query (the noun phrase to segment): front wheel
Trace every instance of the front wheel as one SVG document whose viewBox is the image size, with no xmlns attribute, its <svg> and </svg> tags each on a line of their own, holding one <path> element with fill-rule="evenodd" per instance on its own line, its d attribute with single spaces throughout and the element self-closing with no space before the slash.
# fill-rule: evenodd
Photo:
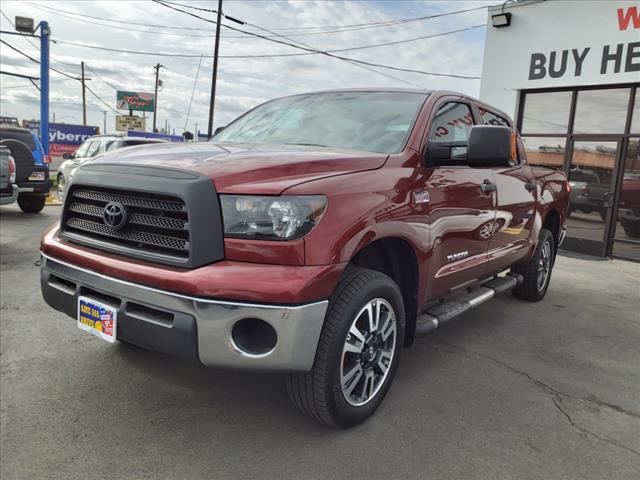
<svg viewBox="0 0 640 480">
<path fill-rule="evenodd" d="M 513 289 L 514 296 L 520 299 L 531 301 L 539 301 L 543 299 L 548 288 L 555 260 L 556 250 L 556 245 L 554 237 L 550 230 L 546 229 L 542 229 L 539 235 L 538 244 L 530 261 L 527 265 L 514 267 L 513 271 L 522 275 L 524 280 Z"/>
<path fill-rule="evenodd" d="M 289 396 L 300 411 L 329 426 L 336 428 L 347 428 L 363 422 L 376 410 L 390 387 L 398 365 L 399 356 L 403 341 L 405 318 L 402 296 L 395 282 L 386 275 L 376 271 L 351 266 L 336 288 L 330 300 L 313 367 L 310 372 L 288 374 L 288 384 Z"/>
<path fill-rule="evenodd" d="M 36 195 L 20 195 L 18 198 L 18 204 L 22 211 L 25 213 L 33 214 L 38 213 L 44 208 L 45 204 L 45 197 Z"/>
</svg>

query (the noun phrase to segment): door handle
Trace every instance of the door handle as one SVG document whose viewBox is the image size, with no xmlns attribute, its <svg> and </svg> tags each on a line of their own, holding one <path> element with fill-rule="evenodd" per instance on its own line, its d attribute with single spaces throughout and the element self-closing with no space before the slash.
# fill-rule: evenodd
<svg viewBox="0 0 640 480">
<path fill-rule="evenodd" d="M 536 186 L 536 183 L 533 181 L 529 181 L 524 184 L 526 190 L 531 191 L 535 190 Z"/>
<path fill-rule="evenodd" d="M 497 185 L 489 180 L 484 180 L 484 181 L 481 185 L 481 192 L 485 194 L 493 192 L 497 190 Z"/>
</svg>

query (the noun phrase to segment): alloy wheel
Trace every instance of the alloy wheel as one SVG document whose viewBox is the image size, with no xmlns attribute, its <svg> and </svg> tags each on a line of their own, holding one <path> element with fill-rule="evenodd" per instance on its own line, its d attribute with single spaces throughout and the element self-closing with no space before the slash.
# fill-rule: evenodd
<svg viewBox="0 0 640 480">
<path fill-rule="evenodd" d="M 538 271 L 538 283 L 537 281 L 538 290 L 541 291 L 545 288 L 551 269 L 552 259 L 551 249 L 551 245 L 549 241 L 545 241 L 543 245 L 539 262 Z"/>
<path fill-rule="evenodd" d="M 340 380 L 343 396 L 350 405 L 356 407 L 362 406 L 371 401 L 379 392 L 387 377 L 394 358 L 397 331 L 396 314 L 390 303 L 381 298 L 375 298 L 367 303 L 358 313 L 353 321 L 345 340 L 341 360 Z"/>
</svg>

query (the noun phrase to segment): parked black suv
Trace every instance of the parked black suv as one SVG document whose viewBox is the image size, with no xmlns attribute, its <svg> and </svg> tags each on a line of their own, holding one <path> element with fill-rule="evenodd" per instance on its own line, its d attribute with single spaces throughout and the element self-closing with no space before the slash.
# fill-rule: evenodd
<svg viewBox="0 0 640 480">
<path fill-rule="evenodd" d="M 46 198 L 49 193 L 52 183 L 49 177 L 49 171 L 50 157 L 45 154 L 42 146 L 37 136 L 28 129 L 3 124 L 0 128 L 0 144 L 9 149 L 16 165 L 16 183 L 19 189 L 18 204 L 25 213 L 38 213 L 44 208 Z"/>
</svg>

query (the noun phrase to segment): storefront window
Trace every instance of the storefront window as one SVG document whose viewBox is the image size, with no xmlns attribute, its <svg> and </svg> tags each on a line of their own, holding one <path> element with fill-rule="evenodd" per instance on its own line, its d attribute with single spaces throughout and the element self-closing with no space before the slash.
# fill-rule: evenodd
<svg viewBox="0 0 640 480">
<path fill-rule="evenodd" d="M 577 101 L 574 125 L 574 133 L 593 133 L 597 134 L 616 133 L 624 133 L 630 97 L 630 88 L 614 89 L 592 90 L 579 91 Z"/>
<path fill-rule="evenodd" d="M 566 140 L 566 137 L 523 137 L 523 141 L 527 155 L 528 163 L 537 166 L 542 166 L 562 170 L 564 161 Z"/>
<path fill-rule="evenodd" d="M 572 94 L 569 90 L 562 92 L 530 93 L 525 95 L 523 120 L 522 129 L 522 134 L 566 134 L 568 129 Z"/>
<path fill-rule="evenodd" d="M 634 104 L 633 112 L 631 129 L 631 133 L 640 133 L 640 87 L 636 89 L 635 101 Z"/>
<path fill-rule="evenodd" d="M 640 138 L 631 138 L 629 143 L 625 160 L 622 184 L 619 197 L 617 222 L 615 228 L 615 238 L 613 250 L 614 255 L 640 260 Z"/>
</svg>

